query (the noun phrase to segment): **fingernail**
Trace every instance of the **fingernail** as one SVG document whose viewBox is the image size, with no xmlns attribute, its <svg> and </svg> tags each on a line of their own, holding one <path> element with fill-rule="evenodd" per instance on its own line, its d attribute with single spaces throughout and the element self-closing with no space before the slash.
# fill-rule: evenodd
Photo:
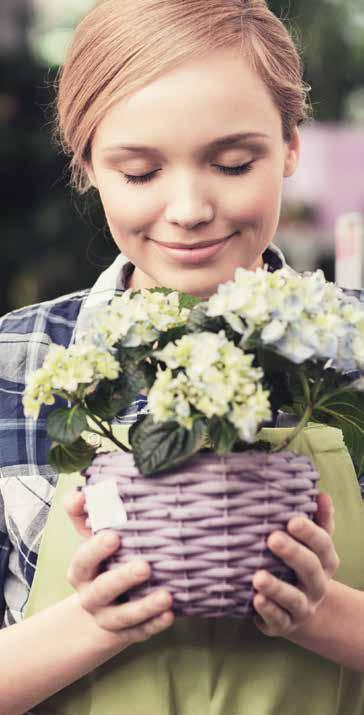
<svg viewBox="0 0 364 715">
<path fill-rule="evenodd" d="M 268 542 L 268 546 L 272 548 L 277 548 L 279 549 L 284 547 L 285 545 L 285 540 L 284 535 L 277 534 L 273 534 L 269 539 Z"/>
<path fill-rule="evenodd" d="M 259 571 L 261 572 L 256 572 L 256 573 L 253 578 L 253 585 L 258 587 L 262 587 L 266 584 L 267 578 L 266 574 L 267 573 Z"/>
<path fill-rule="evenodd" d="M 137 577 L 145 577 L 150 574 L 149 573 L 149 568 L 146 564 L 140 563 L 135 563 L 137 564 L 133 564 L 132 568 L 133 574 Z"/>
<path fill-rule="evenodd" d="M 158 595 L 156 599 L 157 605 L 161 607 L 170 605 L 171 600 L 170 595 L 166 593 L 158 594 Z"/>
<path fill-rule="evenodd" d="M 299 533 L 303 531 L 305 527 L 305 522 L 301 520 L 299 520 L 293 519 L 291 524 L 290 525 L 291 528 L 293 528 L 295 532 Z"/>
</svg>

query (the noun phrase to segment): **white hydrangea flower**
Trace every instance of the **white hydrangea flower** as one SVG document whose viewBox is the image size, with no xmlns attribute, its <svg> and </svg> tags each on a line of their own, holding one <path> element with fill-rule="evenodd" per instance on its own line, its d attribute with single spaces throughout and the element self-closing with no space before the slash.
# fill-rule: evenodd
<svg viewBox="0 0 364 715">
<path fill-rule="evenodd" d="M 41 368 L 34 372 L 28 380 L 23 397 L 24 412 L 27 417 L 37 418 L 42 404 L 52 405 L 55 401 L 54 395 L 61 393 L 70 397 L 81 389 L 83 394 L 89 394 L 90 388 L 95 389 L 99 381 L 103 379 L 113 380 L 118 377 L 120 370 L 119 364 L 113 355 L 84 341 L 67 348 L 60 345 L 52 344 Z"/>
<path fill-rule="evenodd" d="M 91 331 L 99 338 L 103 339 L 108 346 L 112 346 L 119 342 L 126 347 L 136 347 L 153 343 L 158 338 L 160 333 L 172 328 L 186 323 L 191 310 L 180 307 L 178 291 L 166 294 L 157 291 L 155 292 L 145 289 L 133 294 L 132 290 L 128 289 L 122 295 L 115 297 L 107 308 L 104 307 L 96 313 L 93 319 Z"/>
<path fill-rule="evenodd" d="M 267 415 L 270 410 L 269 393 L 263 389 L 262 385 L 258 385 L 253 394 L 249 396 L 245 403 L 239 405 L 235 405 L 229 417 L 229 419 L 237 429 L 242 440 L 246 442 L 251 443 L 255 441 L 257 432 L 259 428 L 260 423 L 267 419 Z"/>
<path fill-rule="evenodd" d="M 175 420 L 189 430 L 193 425 L 193 413 L 199 413 L 208 418 L 215 416 L 224 417 L 236 426 L 239 434 L 245 441 L 253 441 L 260 423 L 271 418 L 271 411 L 268 392 L 262 388 L 261 381 L 263 374 L 263 369 L 252 367 L 253 355 L 245 353 L 226 338 L 224 330 L 216 334 L 206 331 L 200 333 L 187 335 L 173 343 L 169 343 L 163 350 L 155 351 L 154 355 L 167 366 L 165 370 L 160 369 L 148 397 L 148 406 L 156 421 Z"/>
<path fill-rule="evenodd" d="M 164 370 L 159 370 L 156 380 L 148 395 L 148 405 L 149 409 L 156 421 L 164 422 L 170 420 L 176 420 L 189 429 L 192 427 L 191 408 L 187 398 L 188 388 L 188 383 L 186 375 L 181 372 L 174 379 L 171 368 L 167 368 Z"/>
<path fill-rule="evenodd" d="M 283 322 L 277 319 L 274 319 L 264 327 L 262 331 L 261 336 L 263 343 L 274 343 L 278 341 L 283 335 L 285 331 L 286 327 L 286 323 Z"/>
<path fill-rule="evenodd" d="M 24 411 L 26 416 L 37 418 L 40 408 L 42 404 L 52 405 L 56 401 L 52 393 L 51 378 L 49 373 L 45 368 L 41 368 L 30 376 L 27 382 L 27 387 L 24 393 L 23 398 Z"/>
<path fill-rule="evenodd" d="M 240 344 L 243 348 L 248 345 L 252 336 L 297 364 L 309 359 L 331 361 L 331 366 L 340 371 L 362 369 L 364 365 L 363 345 L 364 337 L 364 306 L 354 297 L 348 297 L 335 284 L 327 282 L 321 269 L 309 275 L 290 274 L 285 268 L 271 273 L 262 269 L 252 272 L 238 267 L 234 280 L 218 287 L 217 294 L 212 296 L 207 303 L 206 312 L 209 317 L 223 316 L 230 326 L 242 336 Z"/>
</svg>

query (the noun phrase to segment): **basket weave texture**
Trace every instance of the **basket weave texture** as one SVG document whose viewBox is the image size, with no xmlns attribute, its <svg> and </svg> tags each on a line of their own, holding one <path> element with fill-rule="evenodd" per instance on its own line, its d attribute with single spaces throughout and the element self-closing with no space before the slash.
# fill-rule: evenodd
<svg viewBox="0 0 364 715">
<path fill-rule="evenodd" d="M 176 615 L 210 617 L 247 617 L 253 613 L 252 601 L 254 596 L 252 578 L 257 569 L 264 568 L 287 581 L 294 581 L 294 573 L 269 551 L 266 542 L 269 534 L 276 529 L 284 530 L 289 519 L 299 514 L 312 518 L 316 510 L 317 482 L 319 475 L 309 458 L 288 451 L 272 454 L 253 450 L 221 456 L 211 453 L 199 453 L 181 466 L 154 476 L 143 476 L 135 466 L 132 454 L 121 452 L 99 453 L 84 473 L 88 485 L 114 479 L 129 519 L 121 531 L 121 547 L 105 565 L 110 569 L 136 558 L 142 558 L 152 565 L 151 579 L 129 592 L 129 599 L 141 598 L 161 586 L 173 594 L 173 609 Z"/>
</svg>

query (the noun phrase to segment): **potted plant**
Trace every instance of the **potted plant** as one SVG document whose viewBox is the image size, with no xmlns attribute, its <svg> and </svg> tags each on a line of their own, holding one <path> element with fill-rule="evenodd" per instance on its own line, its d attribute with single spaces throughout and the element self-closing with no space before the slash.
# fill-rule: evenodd
<svg viewBox="0 0 364 715">
<path fill-rule="evenodd" d="M 294 514 L 315 514 L 316 482 L 319 476 L 311 460 L 288 449 L 292 441 L 310 420 L 340 428 L 359 474 L 364 460 L 364 394 L 360 371 L 364 365 L 364 306 L 355 298 L 346 296 L 336 285 L 326 282 L 321 270 L 303 277 L 284 269 L 271 273 L 262 269 L 252 272 L 239 268 L 233 280 L 221 285 L 207 301 L 162 288 L 134 292 L 127 290 L 94 315 L 90 329 L 70 348 L 52 345 L 41 368 L 31 375 L 23 397 L 25 414 L 36 419 L 43 405 L 52 405 L 59 396 L 67 403 L 49 413 L 46 427 L 53 442 L 48 462 L 59 472 L 82 471 L 88 484 L 85 490 L 92 528 L 118 528 L 122 534 L 122 546 L 107 567 L 140 555 L 152 564 L 151 581 L 135 590 L 129 597 L 140 597 L 161 584 L 173 592 L 175 611 L 181 615 L 244 616 L 252 611 L 252 578 L 257 568 L 267 568 L 284 579 L 295 577 L 266 547 L 267 536 L 276 528 L 283 528 Z M 140 392 L 147 394 L 147 412 L 129 429 L 129 448 L 117 438 L 116 416 L 130 407 Z M 261 439 L 261 428 L 272 424 L 279 409 L 296 415 L 298 422 L 287 438 L 275 446 Z M 117 451 L 98 451 L 86 437 L 91 435 L 110 439 Z"/>
</svg>

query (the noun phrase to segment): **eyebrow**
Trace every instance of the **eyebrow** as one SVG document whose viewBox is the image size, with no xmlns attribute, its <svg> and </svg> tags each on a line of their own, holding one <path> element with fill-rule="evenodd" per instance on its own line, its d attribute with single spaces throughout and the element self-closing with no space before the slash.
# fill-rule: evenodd
<svg viewBox="0 0 364 715">
<path fill-rule="evenodd" d="M 255 132 L 248 132 L 244 133 L 237 133 L 231 134 L 215 139 L 204 146 L 202 150 L 205 151 L 217 149 L 223 147 L 228 147 L 237 144 L 259 139 L 267 139 L 269 138 L 267 134 Z M 146 153 L 152 155 L 156 155 L 160 156 L 161 152 L 156 148 L 138 144 L 116 144 L 102 149 L 102 153 L 119 153 L 125 151 L 129 151 L 139 153 Z"/>
</svg>

